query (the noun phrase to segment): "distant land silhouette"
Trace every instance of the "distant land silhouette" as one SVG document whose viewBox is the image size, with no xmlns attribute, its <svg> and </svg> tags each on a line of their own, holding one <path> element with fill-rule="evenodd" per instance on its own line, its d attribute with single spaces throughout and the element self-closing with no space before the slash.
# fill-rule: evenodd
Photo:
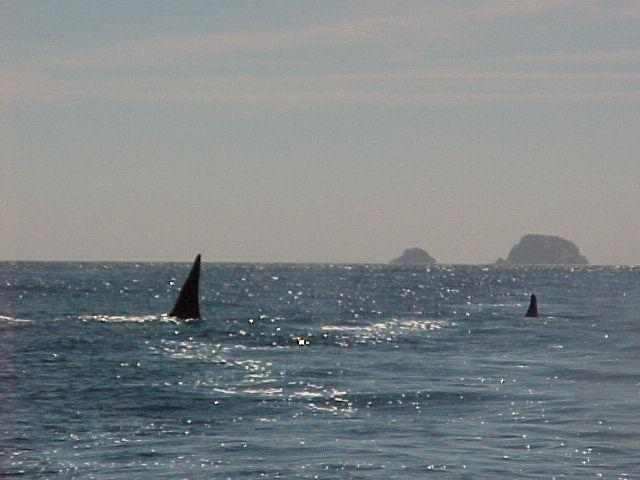
<svg viewBox="0 0 640 480">
<path fill-rule="evenodd" d="M 528 234 L 523 236 L 519 243 L 514 246 L 506 259 L 499 258 L 496 262 L 498 264 L 568 264 L 587 265 L 588 261 L 586 257 L 580 254 L 579 247 L 572 242 L 558 236 L 535 234 Z"/>
<path fill-rule="evenodd" d="M 432 257 L 424 250 L 420 248 L 410 248 L 405 250 L 401 256 L 391 261 L 390 264 L 397 265 L 419 265 L 434 264 L 438 262 Z"/>
</svg>

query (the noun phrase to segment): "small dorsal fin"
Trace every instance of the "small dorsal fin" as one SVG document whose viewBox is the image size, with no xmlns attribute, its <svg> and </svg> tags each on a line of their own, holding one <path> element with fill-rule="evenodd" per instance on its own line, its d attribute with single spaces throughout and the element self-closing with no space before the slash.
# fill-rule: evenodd
<svg viewBox="0 0 640 480">
<path fill-rule="evenodd" d="M 533 293 L 531 296 L 530 304 L 525 316 L 528 317 L 538 317 L 537 299 L 535 295 Z"/>
<path fill-rule="evenodd" d="M 198 297 L 201 255 L 199 253 L 196 257 L 190 272 L 181 289 L 179 295 L 173 308 L 167 315 L 181 319 L 200 319 L 199 301 Z"/>
</svg>

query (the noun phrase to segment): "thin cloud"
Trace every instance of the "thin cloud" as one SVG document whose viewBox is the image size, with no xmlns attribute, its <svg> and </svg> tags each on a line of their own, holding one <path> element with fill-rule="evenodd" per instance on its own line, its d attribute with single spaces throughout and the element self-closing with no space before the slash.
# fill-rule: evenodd
<svg viewBox="0 0 640 480">
<path fill-rule="evenodd" d="M 640 90 L 640 73 L 591 72 L 587 73 L 566 73 L 481 71 L 457 69 L 423 69 L 347 74 L 308 75 L 213 75 L 181 76 L 143 75 L 100 78 L 63 78 L 41 74 L 33 74 L 11 71 L 0 76 L 0 80 L 5 102 L 63 101 L 83 98 L 100 101 L 141 101 L 161 104 L 172 103 L 219 105 L 232 105 L 259 104 L 288 107 L 354 104 L 380 106 L 449 103 L 463 104 L 472 102 L 527 101 L 538 99 L 598 99 L 637 98 Z"/>
<path fill-rule="evenodd" d="M 605 3 L 597 0 L 495 0 L 484 2 L 477 2 L 475 8 L 469 9 L 469 15 L 478 18 L 493 19 L 503 17 L 520 17 L 525 16 L 529 17 L 538 15 L 557 14 L 562 12 L 571 14 L 573 20 L 579 19 L 588 20 L 595 23 L 610 22 L 632 22 L 640 19 L 640 5 L 618 1 Z"/>
<path fill-rule="evenodd" d="M 602 20 L 604 18 L 620 22 L 634 22 L 640 20 L 640 6 L 637 1 L 633 4 L 626 4 L 623 2 L 618 1 L 604 6 L 601 2 L 592 3 L 589 7 L 592 19 L 598 19 Z"/>
<path fill-rule="evenodd" d="M 387 57 L 368 63 L 366 68 L 378 70 L 349 73 L 330 73 L 326 64 L 319 65 L 301 55 L 307 49 L 348 49 L 360 44 L 372 49 L 388 45 L 388 38 L 403 39 L 395 47 L 399 49 L 407 45 L 422 46 L 427 38 L 435 44 L 456 34 L 463 27 L 505 16 L 527 16 L 593 8 L 593 2 L 573 0 L 494 0 L 475 4 L 468 8 L 425 6 L 412 15 L 379 16 L 273 31 L 206 34 L 171 34 L 143 40 L 105 46 L 71 55 L 50 56 L 24 64 L 25 70 L 9 70 L 0 75 L 0 98 L 5 102 L 63 101 L 78 98 L 108 101 L 180 102 L 198 104 L 338 105 L 347 103 L 373 105 L 427 104 L 433 102 L 457 103 L 546 99 L 598 99 L 635 98 L 640 87 L 640 73 L 607 71 L 604 63 L 636 64 L 640 58 L 640 51 L 631 49 L 614 51 L 566 52 L 508 55 L 487 58 L 482 65 L 478 59 L 444 58 L 431 60 L 438 68 L 421 68 L 423 62 L 418 56 L 403 69 L 387 68 Z M 216 66 L 228 66 L 219 70 L 238 70 L 235 65 L 253 73 L 242 75 L 192 73 L 212 70 Z M 573 61 L 592 71 L 544 71 Z M 609 13 L 613 16 L 618 10 L 612 7 Z"/>
<path fill-rule="evenodd" d="M 579 82 L 634 81 L 640 81 L 640 72 L 582 72 L 578 73 L 572 72 L 547 72 L 483 70 L 442 68 L 442 69 L 388 70 L 380 72 L 367 72 L 352 74 L 325 75 L 320 78 L 329 80 L 334 79 L 338 81 L 343 80 L 437 80 L 472 82 L 484 80 L 503 81 L 539 81 L 560 82 L 565 81 L 574 83 Z"/>
<path fill-rule="evenodd" d="M 73 82 L 66 81 L 58 79 L 46 73 L 18 70 L 0 70 L 0 104 L 20 103 L 29 102 L 55 102 L 67 100 L 74 97 L 75 94 L 72 88 Z"/>
<path fill-rule="evenodd" d="M 138 41 L 105 46 L 92 51 L 58 57 L 48 57 L 43 60 L 43 65 L 71 67 L 88 67 L 108 69 L 146 67 L 161 67 L 169 65 L 192 65 L 219 56 L 234 54 L 260 54 L 316 47 L 324 47 L 350 45 L 382 36 L 387 32 L 415 28 L 424 23 L 414 17 L 372 17 L 318 26 L 311 26 L 294 29 L 254 33 L 230 33 L 199 35 L 187 34 L 174 34 Z"/>
<path fill-rule="evenodd" d="M 587 6 L 589 2 L 585 0 L 529 0 L 525 1 L 521 0 L 496 0 L 488 2 L 479 2 L 475 9 L 471 9 L 470 14 L 476 17 L 491 18 L 543 14 L 576 7 L 582 8 Z"/>
<path fill-rule="evenodd" d="M 534 63 L 538 64 L 543 63 L 553 64 L 580 63 L 631 63 L 640 62 L 640 50 L 624 49 L 626 50 L 602 51 L 580 52 L 556 52 L 540 54 L 523 54 L 499 56 L 494 59 L 500 62 L 521 63 Z"/>
<path fill-rule="evenodd" d="M 390 40 L 417 33 L 422 40 L 453 40 L 458 32 L 465 31 L 479 21 L 488 23 L 497 18 L 508 16 L 526 16 L 570 9 L 581 11 L 588 2 L 573 0 L 495 0 L 490 2 L 482 2 L 463 8 L 459 6 L 441 6 L 437 8 L 432 5 L 420 6 L 407 14 L 391 16 L 373 16 L 318 25 L 312 25 L 272 31 L 252 32 L 233 32 L 206 34 L 167 34 L 152 38 L 109 45 L 73 54 L 45 57 L 42 61 L 43 65 L 59 67 L 91 68 L 108 70 L 128 68 L 153 68 L 189 66 L 199 66 L 228 55 L 259 55 L 297 51 L 313 48 L 349 47 L 358 44 L 388 44 Z"/>
</svg>

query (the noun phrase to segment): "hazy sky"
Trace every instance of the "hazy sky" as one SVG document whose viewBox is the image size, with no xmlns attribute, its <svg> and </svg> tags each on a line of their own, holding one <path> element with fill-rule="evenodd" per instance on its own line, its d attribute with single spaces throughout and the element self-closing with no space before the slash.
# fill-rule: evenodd
<svg viewBox="0 0 640 480">
<path fill-rule="evenodd" d="M 0 11 L 0 259 L 190 260 L 200 251 L 206 261 L 386 262 L 411 246 L 423 247 L 440 262 L 469 263 L 493 262 L 528 232 L 556 234 L 575 241 L 592 263 L 640 263 L 640 1 L 553 0 L 309 1 L 256 2 L 242 1 L 1 1 Z"/>
</svg>

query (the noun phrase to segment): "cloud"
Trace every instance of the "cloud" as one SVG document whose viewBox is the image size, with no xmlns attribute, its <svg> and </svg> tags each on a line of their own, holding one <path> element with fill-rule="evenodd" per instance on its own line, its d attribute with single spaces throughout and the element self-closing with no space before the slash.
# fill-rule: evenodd
<svg viewBox="0 0 640 480">
<path fill-rule="evenodd" d="M 479 21 L 489 23 L 500 17 L 528 16 L 551 12 L 561 9 L 580 8 L 588 3 L 583 0 L 494 0 L 487 2 L 477 2 L 470 5 L 420 5 L 400 15 L 372 16 L 334 22 L 321 25 L 309 25 L 272 31 L 199 34 L 166 34 L 151 38 L 108 45 L 81 52 L 64 55 L 48 56 L 41 60 L 44 65 L 58 67 L 90 68 L 108 70 L 135 68 L 156 68 L 207 65 L 219 58 L 302 51 L 311 48 L 325 48 L 348 47 L 359 44 L 376 45 L 386 45 L 410 35 L 416 35 L 422 45 L 425 40 L 450 40 L 461 33 L 471 31 Z"/>
<path fill-rule="evenodd" d="M 432 68 L 430 69 L 398 70 L 387 70 L 379 72 L 371 72 L 351 74 L 326 75 L 322 77 L 326 79 L 347 80 L 439 80 L 453 82 L 473 82 L 485 80 L 498 81 L 547 81 L 555 83 L 565 81 L 573 83 L 580 82 L 619 81 L 640 81 L 640 72 L 563 72 L 559 73 L 555 72 L 514 71 L 484 70 L 478 70 L 466 68 Z"/>
<path fill-rule="evenodd" d="M 385 33 L 415 28 L 425 22 L 413 17 L 372 17 L 321 25 L 309 26 L 285 30 L 250 33 L 221 33 L 200 35 L 188 34 L 170 34 L 149 39 L 104 46 L 91 51 L 68 55 L 47 57 L 43 59 L 43 65 L 70 67 L 88 67 L 106 69 L 192 65 L 218 57 L 229 55 L 248 54 L 260 54 L 302 49 L 312 47 L 325 47 L 347 45 L 383 37 Z"/>
<path fill-rule="evenodd" d="M 0 104 L 7 104 L 19 102 L 56 102 L 70 99 L 74 97 L 74 92 L 70 90 L 71 84 L 62 80 L 59 80 L 49 74 L 42 72 L 13 69 L 7 70 L 0 70 Z"/>
<path fill-rule="evenodd" d="M 633 0 L 629 3 L 621 1 L 613 2 L 606 5 L 602 2 L 596 2 L 591 4 L 589 8 L 592 18 L 603 19 L 607 19 L 620 22 L 635 22 L 640 20 L 640 6 L 637 1 Z"/>
<path fill-rule="evenodd" d="M 455 69 L 424 69 L 371 72 L 351 74 L 299 75 L 200 75 L 182 76 L 160 75 L 133 75 L 99 78 L 62 78 L 50 75 L 24 73 L 12 71 L 0 75 L 4 102 L 58 102 L 73 99 L 85 99 L 114 102 L 148 102 L 161 104 L 174 103 L 201 105 L 265 105 L 288 108 L 314 106 L 359 105 L 388 106 L 401 105 L 456 104 L 542 100 L 597 100 L 627 98 L 632 99 L 640 98 L 640 73 L 591 72 L 584 73 L 511 72 Z"/>
<path fill-rule="evenodd" d="M 261 104 L 286 107 L 355 104 L 378 105 L 422 105 L 436 103 L 504 102 L 541 100 L 636 99 L 640 88 L 640 73 L 607 71 L 605 64 L 636 64 L 640 59 L 640 50 L 568 52 L 505 55 L 483 59 L 437 58 L 425 67 L 424 49 L 447 42 L 476 24 L 507 16 L 526 17 L 566 11 L 606 10 L 611 18 L 622 12 L 615 7 L 607 8 L 588 0 L 493 0 L 468 4 L 424 4 L 412 14 L 377 16 L 272 31 L 199 34 L 169 34 L 141 40 L 102 46 L 73 54 L 49 56 L 22 63 L 22 68 L 0 72 L 0 98 L 4 103 L 29 102 L 57 102 L 83 98 L 111 102 L 130 101 L 219 105 Z M 322 51 L 329 60 L 333 55 L 348 51 L 354 59 L 361 51 L 353 47 L 362 45 L 372 52 L 382 49 L 398 41 L 392 50 L 407 53 L 407 68 L 396 68 L 401 62 L 391 60 L 383 54 L 375 56 L 368 63 L 355 61 L 344 69 L 360 72 L 344 73 L 327 61 L 321 66 L 308 59 L 307 52 Z M 207 73 L 222 65 L 219 71 L 237 71 L 240 64 L 253 74 Z M 580 63 L 580 71 L 557 72 L 559 66 Z"/>
<path fill-rule="evenodd" d="M 640 62 L 640 50 L 624 49 L 626 50 L 599 51 L 581 52 L 554 52 L 539 54 L 528 54 L 508 55 L 496 57 L 495 60 L 502 62 L 525 63 L 545 63 L 549 64 L 584 63 L 635 63 Z"/>
<path fill-rule="evenodd" d="M 493 0 L 482 2 L 477 2 L 473 8 L 468 9 L 468 15 L 477 18 L 495 19 L 502 17 L 530 17 L 551 14 L 556 15 L 563 12 L 570 14 L 573 20 L 588 21 L 597 23 L 610 22 L 633 22 L 640 19 L 640 6 L 635 0 L 606 2 L 594 0 Z"/>
<path fill-rule="evenodd" d="M 487 2 L 478 2 L 475 8 L 470 10 L 470 15 L 479 18 L 493 18 L 541 14 L 545 14 L 561 10 L 578 7 L 579 8 L 587 6 L 589 2 L 585 0 L 529 0 L 525 1 L 519 0 L 495 0 Z"/>
</svg>

